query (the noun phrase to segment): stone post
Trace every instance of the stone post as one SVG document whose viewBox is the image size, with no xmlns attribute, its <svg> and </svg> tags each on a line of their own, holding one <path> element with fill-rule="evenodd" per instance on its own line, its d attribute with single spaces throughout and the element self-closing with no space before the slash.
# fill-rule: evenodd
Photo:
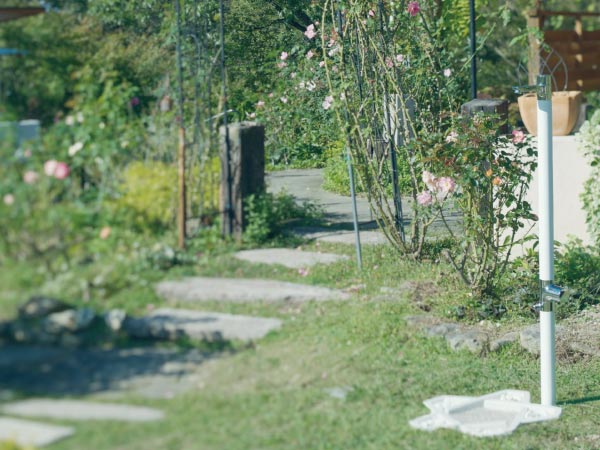
<svg viewBox="0 0 600 450">
<path fill-rule="evenodd" d="M 483 112 L 486 114 L 493 114 L 498 115 L 502 124 L 500 128 L 501 134 L 508 134 L 508 101 L 500 99 L 474 99 L 462 105 L 461 109 L 461 113 L 465 116 L 469 117 L 479 112 Z"/>
<path fill-rule="evenodd" d="M 252 194 L 258 194 L 265 191 L 265 176 L 264 126 L 255 122 L 244 121 L 228 125 L 229 143 L 229 149 L 225 140 L 225 128 L 220 126 L 221 144 L 221 174 L 220 207 L 222 222 L 222 231 L 224 235 L 228 235 L 230 229 L 236 240 L 240 240 L 245 226 L 243 204 L 245 199 Z M 230 172 L 230 180 L 227 179 L 227 154 L 229 154 Z M 231 199 L 231 204 L 228 208 L 229 199 Z"/>
</svg>

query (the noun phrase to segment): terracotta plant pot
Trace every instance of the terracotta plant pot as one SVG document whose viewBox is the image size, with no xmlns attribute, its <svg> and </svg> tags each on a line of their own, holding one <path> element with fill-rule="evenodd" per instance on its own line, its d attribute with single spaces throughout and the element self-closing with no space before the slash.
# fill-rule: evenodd
<svg viewBox="0 0 600 450">
<path fill-rule="evenodd" d="M 569 134 L 573 129 L 578 118 L 581 106 L 582 98 L 580 91 L 566 91 L 562 92 L 553 92 L 552 100 L 553 132 L 553 136 L 564 136 Z M 537 135 L 537 98 L 535 93 L 529 93 L 519 97 L 518 101 L 521 117 L 529 133 L 533 135 Z"/>
</svg>

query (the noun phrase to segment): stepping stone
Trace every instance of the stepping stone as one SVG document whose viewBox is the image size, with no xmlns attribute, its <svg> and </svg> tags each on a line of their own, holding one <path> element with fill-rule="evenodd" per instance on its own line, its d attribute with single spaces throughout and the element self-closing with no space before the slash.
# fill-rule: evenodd
<svg viewBox="0 0 600 450">
<path fill-rule="evenodd" d="M 325 234 L 316 238 L 317 242 L 337 243 L 355 245 L 355 236 L 354 232 L 342 232 L 331 234 L 332 233 Z M 360 239 L 361 245 L 381 245 L 389 243 L 383 233 L 378 231 L 360 231 Z"/>
<path fill-rule="evenodd" d="M 311 252 L 285 248 L 276 248 L 272 249 L 261 249 L 242 251 L 235 253 L 236 258 L 254 263 L 273 264 L 279 264 L 293 269 L 297 269 L 309 267 L 319 264 L 329 264 L 340 260 L 347 259 L 347 256 L 328 253 Z"/>
<path fill-rule="evenodd" d="M 35 399 L 28 400 L 5 404 L 1 408 L 3 413 L 11 415 L 30 417 L 45 418 L 60 420 L 86 421 L 95 420 L 111 420 L 125 422 L 147 422 L 160 420 L 164 418 L 163 412 L 157 409 L 120 404 L 92 402 L 73 400 Z"/>
<path fill-rule="evenodd" d="M 294 302 L 336 300 L 348 299 L 350 295 L 341 291 L 322 287 L 262 279 L 240 279 L 220 278 L 192 277 L 176 281 L 166 281 L 159 283 L 156 287 L 157 294 L 167 299 L 191 302 L 198 302 L 216 300 L 227 302 L 257 302 L 261 301 L 270 302 L 290 301 Z"/>
<path fill-rule="evenodd" d="M 58 426 L 18 419 L 0 417 L 0 441 L 12 441 L 21 446 L 31 446 L 40 447 L 48 445 L 70 436 L 75 433 L 73 427 Z"/>
<path fill-rule="evenodd" d="M 161 308 L 144 317 L 136 319 L 128 319 L 125 323 L 125 330 L 134 337 L 145 338 L 171 339 L 186 338 L 197 340 L 219 341 L 226 340 L 238 340 L 249 341 L 262 338 L 269 332 L 280 328 L 282 323 L 280 319 L 253 317 L 249 316 L 197 311 L 193 310 Z"/>
</svg>

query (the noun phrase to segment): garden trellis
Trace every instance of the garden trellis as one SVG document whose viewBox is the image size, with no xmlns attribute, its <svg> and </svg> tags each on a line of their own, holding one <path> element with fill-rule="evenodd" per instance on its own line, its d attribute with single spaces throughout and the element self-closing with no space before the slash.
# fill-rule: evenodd
<svg viewBox="0 0 600 450">
<path fill-rule="evenodd" d="M 219 147 L 218 124 L 223 122 L 227 134 L 228 115 L 231 111 L 227 107 L 224 16 L 226 10 L 224 0 L 173 0 L 176 17 L 176 46 L 177 80 L 178 169 L 179 183 L 178 222 L 179 246 L 185 246 L 186 228 L 189 210 L 201 221 L 207 212 L 203 210 L 203 200 L 210 187 L 199 186 L 201 202 L 197 205 L 190 205 L 186 196 L 187 184 L 192 172 L 191 167 L 197 166 L 201 172 L 205 170 L 211 159 L 217 156 Z M 215 210 L 219 200 L 210 197 L 208 204 Z M 225 201 L 225 210 L 231 213 L 231 201 Z M 192 129 L 191 140 L 187 132 L 188 128 Z M 227 171 L 225 176 L 229 181 L 231 177 Z M 225 192 L 226 199 L 230 196 L 230 192 Z M 210 180 L 216 184 L 219 180 Z M 225 140 L 228 149 L 227 136 Z M 188 152 L 188 146 L 192 151 Z"/>
</svg>

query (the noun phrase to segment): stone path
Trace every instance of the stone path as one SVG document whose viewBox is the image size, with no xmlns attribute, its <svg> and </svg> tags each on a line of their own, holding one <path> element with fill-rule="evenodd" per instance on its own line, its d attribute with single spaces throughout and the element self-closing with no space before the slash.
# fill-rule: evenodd
<svg viewBox="0 0 600 450">
<path fill-rule="evenodd" d="M 353 231 L 341 230 L 331 230 L 322 228 L 307 227 L 303 228 L 297 228 L 293 230 L 295 234 L 299 235 L 306 239 L 315 240 L 318 242 L 323 242 L 340 244 L 355 245 L 355 234 Z M 361 245 L 385 245 L 389 244 L 383 232 L 374 230 L 362 230 L 360 233 L 360 237 Z"/>
<path fill-rule="evenodd" d="M 97 420 L 109 420 L 125 422 L 150 422 L 164 419 L 164 413 L 157 409 L 120 404 L 92 402 L 73 400 L 41 399 L 29 399 L 27 400 L 5 404 L 0 408 L 4 414 L 15 416 L 38 418 L 47 418 L 57 420 L 84 421 Z"/>
<path fill-rule="evenodd" d="M 74 428 L 69 427 L 45 424 L 31 421 L 4 417 L 0 417 L 0 442 L 5 441 L 12 441 L 21 446 L 31 446 L 40 447 L 48 445 L 70 436 L 75 432 Z"/>
<path fill-rule="evenodd" d="M 242 251 L 235 253 L 235 257 L 239 259 L 254 263 L 271 264 L 278 264 L 289 268 L 296 269 L 304 268 L 313 266 L 317 264 L 329 264 L 349 258 L 344 255 L 325 253 L 304 251 L 285 248 L 274 248 L 272 249 L 258 249 Z"/>
<path fill-rule="evenodd" d="M 269 332 L 280 328 L 282 323 L 279 319 L 265 318 L 181 309 L 162 308 L 154 311 L 147 316 L 137 319 L 129 319 L 126 323 L 127 332 L 132 336 L 140 338 L 154 338 L 163 339 L 186 338 L 194 340 L 217 341 L 239 340 L 250 341 L 262 338 Z"/>
<path fill-rule="evenodd" d="M 176 281 L 166 281 L 159 283 L 156 287 L 157 294 L 169 300 L 192 302 L 199 302 L 216 300 L 226 302 L 280 302 L 284 301 L 295 302 L 337 300 L 341 300 L 349 298 L 348 294 L 341 291 L 322 287 L 270 280 L 260 279 L 243 279 L 221 278 L 192 277 Z"/>
<path fill-rule="evenodd" d="M 271 192 L 276 193 L 284 191 L 294 196 L 300 202 L 310 201 L 323 206 L 325 220 L 333 222 L 352 222 L 352 205 L 350 197 L 343 196 L 323 190 L 321 186 L 323 182 L 322 169 L 293 169 L 273 172 L 266 175 L 267 190 Z M 368 222 L 372 220 L 369 203 L 366 197 L 357 197 L 357 209 L 359 222 Z"/>
</svg>

